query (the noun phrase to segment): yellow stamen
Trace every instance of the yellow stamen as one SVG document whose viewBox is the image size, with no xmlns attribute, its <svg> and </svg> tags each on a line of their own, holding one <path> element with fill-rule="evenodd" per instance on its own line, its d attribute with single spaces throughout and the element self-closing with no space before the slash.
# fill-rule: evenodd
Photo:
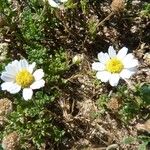
<svg viewBox="0 0 150 150">
<path fill-rule="evenodd" d="M 120 73 L 122 70 L 124 66 L 123 65 L 122 61 L 115 57 L 116 58 L 113 58 L 109 60 L 108 61 L 106 64 L 106 70 L 112 73 Z"/>
<path fill-rule="evenodd" d="M 34 82 L 34 78 L 32 74 L 27 70 L 26 69 L 22 69 L 21 71 L 17 73 L 16 78 L 16 83 L 22 87 L 24 87 L 22 88 L 28 87 Z"/>
</svg>

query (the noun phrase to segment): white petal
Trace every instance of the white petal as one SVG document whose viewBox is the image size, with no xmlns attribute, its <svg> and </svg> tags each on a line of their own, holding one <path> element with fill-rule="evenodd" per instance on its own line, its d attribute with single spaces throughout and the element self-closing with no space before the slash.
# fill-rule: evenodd
<svg viewBox="0 0 150 150">
<path fill-rule="evenodd" d="M 109 53 L 110 58 L 112 58 L 116 56 L 116 52 L 113 47 L 114 46 L 109 46 L 108 51 L 108 55 Z"/>
<path fill-rule="evenodd" d="M 2 86 L 1 84 L 2 90 L 6 90 L 12 94 L 18 93 L 21 89 L 21 86 L 15 83 L 10 82 L 6 82 L 2 84 Z"/>
<path fill-rule="evenodd" d="M 29 87 L 32 89 L 40 89 L 38 88 L 44 87 L 45 83 L 46 82 L 42 79 L 37 81 L 36 81 Z"/>
<path fill-rule="evenodd" d="M 98 58 L 101 63 L 105 64 L 106 63 L 108 59 L 110 59 L 108 54 L 106 53 L 101 52 L 98 54 Z"/>
<path fill-rule="evenodd" d="M 59 7 L 59 4 L 57 3 L 53 0 L 48 0 L 48 3 L 53 7 Z"/>
<path fill-rule="evenodd" d="M 136 73 L 138 69 L 136 68 L 138 67 L 134 67 L 127 69 L 134 73 Z"/>
<path fill-rule="evenodd" d="M 16 74 L 18 70 L 13 69 L 15 68 L 12 64 L 8 64 L 5 68 L 6 72 L 13 74 L 11 75 L 16 75 Z"/>
<path fill-rule="evenodd" d="M 105 63 L 111 58 L 109 56 L 108 53 L 105 53 L 105 58 L 106 62 Z"/>
<path fill-rule="evenodd" d="M 67 0 L 60 0 L 62 2 L 64 2 L 62 3 L 69 1 Z"/>
<path fill-rule="evenodd" d="M 29 88 L 24 88 L 23 91 L 23 97 L 26 101 L 27 100 L 31 99 L 33 94 L 33 90 Z"/>
<path fill-rule="evenodd" d="M 128 48 L 124 47 L 121 49 L 120 49 L 117 55 L 118 58 L 123 59 L 126 55 L 128 51 Z"/>
<path fill-rule="evenodd" d="M 105 69 L 105 68 L 104 64 L 103 64 L 99 62 L 94 62 L 92 65 L 92 69 L 97 71 L 101 71 Z"/>
<path fill-rule="evenodd" d="M 15 60 L 13 61 L 6 66 L 5 68 L 7 72 L 14 72 L 15 75 L 18 71 L 19 69 L 19 66 L 18 68 L 19 64 L 18 60 Z"/>
<path fill-rule="evenodd" d="M 7 72 L 2 72 L 1 78 L 2 80 L 7 82 L 11 82 L 15 81 L 15 75 L 12 74 Z"/>
<path fill-rule="evenodd" d="M 135 56 L 131 53 L 127 54 L 124 58 L 123 61 L 129 61 L 133 59 L 134 57 Z"/>
<path fill-rule="evenodd" d="M 130 59 L 130 60 L 125 59 L 124 61 L 123 59 L 124 68 L 131 68 L 135 67 L 139 65 L 138 60 L 134 59 Z"/>
<path fill-rule="evenodd" d="M 19 61 L 20 63 L 20 65 L 21 69 L 28 68 L 28 64 L 29 65 L 26 59 L 23 59 Z"/>
<path fill-rule="evenodd" d="M 36 81 L 41 79 L 45 76 L 44 75 L 43 69 L 37 69 L 33 74 L 34 77 Z"/>
<path fill-rule="evenodd" d="M 8 90 L 12 85 L 13 87 L 13 82 L 5 82 L 1 84 L 1 89 L 3 90 L 7 90 L 8 92 Z"/>
<path fill-rule="evenodd" d="M 28 66 L 28 71 L 31 73 L 33 73 L 33 71 L 35 67 L 36 63 L 34 62 Z"/>
<path fill-rule="evenodd" d="M 113 86 L 117 86 L 120 78 L 119 74 L 115 74 L 117 73 L 113 74 L 112 74 L 109 80 L 110 85 Z"/>
<path fill-rule="evenodd" d="M 14 66 L 16 66 L 20 63 L 19 62 L 18 60 L 15 60 L 10 63 L 10 64 Z"/>
<path fill-rule="evenodd" d="M 102 72 L 97 72 L 96 77 L 102 81 L 103 82 L 107 82 L 109 79 L 111 75 L 111 73 L 106 71 L 100 71 Z"/>
<path fill-rule="evenodd" d="M 136 68 L 131 68 L 133 69 L 123 69 L 120 74 L 120 77 L 124 79 L 128 79 L 136 72 Z"/>
</svg>

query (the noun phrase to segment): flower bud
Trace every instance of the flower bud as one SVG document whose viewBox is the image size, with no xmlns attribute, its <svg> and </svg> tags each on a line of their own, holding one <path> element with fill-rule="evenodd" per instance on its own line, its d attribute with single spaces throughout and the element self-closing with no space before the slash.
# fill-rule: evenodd
<svg viewBox="0 0 150 150">
<path fill-rule="evenodd" d="M 76 64 L 77 65 L 81 63 L 84 58 L 83 54 L 78 54 L 74 56 L 72 60 L 73 64 Z"/>
</svg>

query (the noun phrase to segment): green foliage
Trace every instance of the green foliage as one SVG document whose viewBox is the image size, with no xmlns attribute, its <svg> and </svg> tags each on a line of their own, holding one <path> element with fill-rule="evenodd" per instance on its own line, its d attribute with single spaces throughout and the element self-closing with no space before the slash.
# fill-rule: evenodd
<svg viewBox="0 0 150 150">
<path fill-rule="evenodd" d="M 65 48 L 70 49 L 75 49 L 84 53 L 91 54 L 97 49 L 99 37 L 97 30 L 103 33 L 102 29 L 97 29 L 98 22 L 103 18 L 107 16 L 107 11 L 103 11 L 101 7 L 106 8 L 100 4 L 104 1 L 96 0 L 91 1 L 89 0 L 82 0 L 78 1 L 70 0 L 65 3 L 65 9 L 61 10 L 53 8 L 39 0 L 15 1 L 17 3 L 8 2 L 8 0 L 1 0 L 0 5 L 0 12 L 6 19 L 6 26 L 0 30 L 3 41 L 8 41 L 9 46 L 7 54 L 8 56 L 4 61 L 0 63 L 0 70 L 2 71 L 11 60 L 25 58 L 31 63 L 36 62 L 37 68 L 42 68 L 45 74 L 44 79 L 46 83 L 45 87 L 39 90 L 35 90 L 32 100 L 24 101 L 21 93 L 10 95 L 6 92 L 1 92 L 0 97 L 9 97 L 13 103 L 13 111 L 7 119 L 8 119 L 4 127 L 0 128 L 0 141 L 6 135 L 14 131 L 18 132 L 21 138 L 21 149 L 29 149 L 28 146 L 30 143 L 33 147 L 33 149 L 42 149 L 42 144 L 49 143 L 53 145 L 58 145 L 62 138 L 65 132 L 62 124 L 65 122 L 68 127 L 70 122 L 61 121 L 62 125 L 57 122 L 62 113 L 58 115 L 55 113 L 60 111 L 57 100 L 63 95 L 59 90 L 65 84 L 66 88 L 69 84 L 64 83 L 63 76 L 65 72 L 70 71 L 67 55 Z M 121 105 L 116 112 L 117 116 L 123 123 L 127 123 L 135 117 L 140 115 L 142 109 L 146 110 L 150 103 L 150 85 L 146 84 L 136 87 L 136 91 L 132 91 L 126 86 L 119 86 L 113 89 L 112 94 L 109 90 L 109 87 L 104 89 L 97 101 L 98 110 L 97 114 L 92 114 L 94 119 L 107 111 L 107 103 L 114 95 L 120 98 Z M 134 138 L 130 136 L 124 140 L 124 144 L 130 144 L 135 141 L 138 141 L 142 143 L 139 148 L 140 149 L 144 150 L 150 140 L 147 136 Z M 117 14 L 115 19 L 110 19 L 106 25 L 113 31 L 112 24 L 114 28 L 117 24 Z M 148 2 L 141 12 L 142 15 L 149 16 L 150 10 L 150 6 Z M 101 39 L 100 43 L 121 43 L 110 39 L 112 37 Z M 96 90 L 101 88 L 100 82 L 98 80 L 94 80 L 94 85 Z M 77 103 L 74 107 L 75 111 L 71 115 L 78 113 Z M 70 126 L 74 127 L 74 121 L 72 121 Z M 59 43 L 67 43 L 59 47 Z M 115 24 L 110 22 L 112 20 L 116 20 Z M 128 0 L 129 4 L 131 8 L 131 0 Z M 122 39 L 118 37 L 117 33 L 115 39 Z M 16 7 L 18 2 L 21 7 Z M 87 53 L 90 48 L 92 53 Z M 73 89 L 69 87 L 70 92 Z M 128 26 L 128 19 L 126 19 L 127 24 Z M 67 96 L 72 94 L 66 93 Z M 69 96 L 69 100 L 73 100 Z M 94 9 L 99 8 L 98 11 Z M 51 110 L 52 108 L 56 110 Z M 99 46 L 103 47 L 104 45 Z"/>
<path fill-rule="evenodd" d="M 47 106 L 53 101 L 57 98 L 59 97 L 60 93 L 59 93 L 55 90 L 50 91 L 50 88 L 52 87 L 48 88 L 49 87 L 43 89 L 43 91 L 41 91 L 35 92 L 35 94 L 32 99 L 32 100 L 25 102 L 20 95 L 16 96 L 16 98 L 14 102 L 14 110 L 10 116 L 7 124 L 4 131 L 4 135 L 11 132 L 16 131 L 18 132 L 21 137 L 21 144 L 22 148 L 27 148 L 25 143 L 29 143 L 32 142 L 34 146 L 38 148 L 38 149 L 41 147 L 42 143 L 45 143 L 45 139 L 49 138 L 48 139 L 53 142 L 59 142 L 64 132 L 63 130 L 58 128 L 57 126 L 53 125 L 54 116 L 52 115 L 51 114 L 51 110 L 48 110 Z M 60 80 L 60 76 L 63 71 L 67 68 L 66 61 L 66 54 L 61 50 L 53 56 L 49 58 L 47 57 L 45 48 L 41 49 L 37 49 L 36 52 L 34 49 L 30 49 L 29 58 L 33 61 L 38 62 L 37 65 L 43 65 L 43 69 L 45 70 L 45 77 L 46 81 L 50 83 L 51 85 L 54 81 L 57 85 Z M 29 140 L 26 139 L 31 139 Z"/>
<path fill-rule="evenodd" d="M 94 16 L 93 16 L 89 19 L 88 26 L 89 32 L 93 39 L 96 35 L 96 34 L 98 22 L 97 18 Z"/>
<path fill-rule="evenodd" d="M 125 137 L 122 142 L 124 144 L 133 144 L 131 143 L 135 142 L 136 139 L 135 138 L 130 136 L 131 137 Z"/>
<path fill-rule="evenodd" d="M 144 84 L 144 85 L 140 87 L 139 92 L 139 94 L 141 98 L 146 105 L 149 105 L 150 103 L 150 84 Z"/>
<path fill-rule="evenodd" d="M 22 47 L 18 50 L 21 55 L 20 58 L 25 57 L 31 63 L 36 61 L 36 67 L 44 70 L 45 75 L 44 77 L 46 82 L 46 86 L 38 91 L 34 91 L 34 95 L 32 100 L 26 101 L 23 100 L 21 93 L 12 96 L 13 104 L 13 111 L 10 115 L 4 129 L 1 129 L 0 140 L 6 135 L 14 131 L 18 132 L 21 138 L 21 149 L 28 149 L 28 145 L 30 142 L 35 149 L 40 149 L 42 146 L 42 144 L 47 142 L 47 140 L 52 144 L 58 143 L 61 139 L 64 133 L 63 129 L 58 125 L 60 124 L 55 124 L 56 117 L 48 107 L 54 101 L 61 95 L 54 87 L 62 84 L 62 79 L 61 77 L 66 70 L 68 69 L 68 65 L 66 53 L 64 49 L 59 46 L 57 50 L 46 47 L 43 43 L 44 39 L 45 41 L 44 27 L 46 20 L 45 16 L 43 14 L 43 8 L 37 4 L 35 0 L 32 0 L 25 6 L 20 14 L 18 22 L 18 27 L 13 29 L 17 36 L 16 40 Z M 7 17 L 10 19 L 10 26 L 12 27 L 11 23 L 13 23 L 13 28 L 15 23 L 12 21 L 12 17 L 17 18 L 16 12 L 12 12 L 11 5 L 3 3 L 3 11 L 6 12 Z M 13 59 L 10 54 L 7 60 L 0 64 L 1 71 L 6 65 Z M 52 18 L 49 28 L 53 28 L 55 23 L 56 19 Z M 5 94 L 2 94 L 2 97 L 5 96 Z"/>
<path fill-rule="evenodd" d="M 117 94 L 120 98 L 121 96 L 122 101 L 122 105 L 119 111 L 120 116 L 121 114 L 121 119 L 126 122 L 127 122 L 134 118 L 135 116 L 140 114 L 140 112 L 144 107 L 146 110 L 147 105 L 145 105 L 145 101 L 143 101 L 143 97 L 137 93 L 137 91 L 133 91 L 126 88 L 128 87 L 123 86 L 125 87 L 122 87 L 118 88 L 118 90 Z M 138 90 L 138 86 L 137 89 Z M 138 114 L 137 113 L 138 111 Z"/>
<path fill-rule="evenodd" d="M 4 134 L 3 136 L 10 132 L 17 131 L 21 137 L 21 145 L 23 149 L 27 149 L 25 142 L 26 143 L 33 143 L 34 146 L 39 149 L 43 143 L 45 143 L 47 138 L 52 142 L 59 142 L 61 138 L 64 133 L 64 131 L 53 124 L 54 117 L 55 116 L 51 115 L 51 110 L 48 110 L 47 106 L 53 101 L 57 98 L 59 97 L 60 93 L 59 93 L 55 90 L 50 91 L 50 88 L 46 87 L 41 91 L 35 92 L 35 94 L 32 99 L 33 100 L 27 101 L 27 102 L 23 100 L 21 95 L 17 95 L 14 97 L 16 97 L 14 101 L 14 110 L 11 114 L 8 119 L 7 125 L 5 127 Z M 47 49 L 37 49 L 39 53 L 36 54 L 37 51 L 34 51 L 34 49 L 31 49 L 29 56 L 30 60 L 37 62 L 38 65 L 46 65 L 42 67 L 45 71 L 45 80 L 51 84 L 54 82 L 58 84 L 60 78 L 61 72 L 63 72 L 66 68 L 65 54 L 62 50 L 57 53 L 53 56 L 48 59 L 46 53 L 42 52 L 43 51 Z M 40 53 L 41 51 L 41 55 L 37 55 Z"/>
<path fill-rule="evenodd" d="M 0 143 L 0 150 L 4 150 L 3 149 L 1 145 Z"/>
<path fill-rule="evenodd" d="M 77 3 L 74 3 L 73 0 L 70 0 L 65 3 L 65 8 L 72 9 L 76 8 L 77 7 Z"/>
<path fill-rule="evenodd" d="M 147 148 L 148 142 L 143 142 L 143 143 L 139 145 L 138 150 L 147 150 Z"/>
<path fill-rule="evenodd" d="M 29 46 L 31 45 L 26 45 L 25 44 L 24 49 L 26 49 L 26 53 L 28 54 L 28 58 L 31 62 L 35 62 L 39 65 L 41 65 L 45 62 L 47 62 L 45 61 L 49 58 L 47 58 L 48 54 L 47 53 L 47 49 L 41 45 L 39 44 L 32 44 L 34 45 Z"/>
<path fill-rule="evenodd" d="M 118 115 L 119 118 L 125 123 L 127 123 L 135 117 L 141 113 L 142 109 L 144 109 L 146 110 L 149 105 L 149 89 L 149 85 L 144 85 L 140 87 L 138 86 L 137 85 L 136 91 L 129 90 L 127 86 L 118 86 L 116 90 L 115 88 L 114 94 L 113 92 L 112 95 L 112 99 L 114 95 L 117 97 L 120 102 L 121 105 L 117 111 Z M 103 110 L 104 113 L 107 109 L 106 105 L 107 107 L 108 100 L 111 99 L 111 96 L 109 99 L 106 93 L 100 96 L 100 97 L 97 101 L 97 105 L 99 109 L 99 110 Z"/>
<path fill-rule="evenodd" d="M 38 149 L 41 147 L 42 143 L 45 143 L 45 139 L 48 138 L 51 142 L 55 141 L 55 142 L 60 140 L 64 132 L 56 127 L 56 126 L 52 124 L 53 121 L 53 117 L 52 117 L 50 112 L 44 105 L 48 104 L 54 97 L 49 97 L 45 94 L 41 92 L 36 94 L 35 98 L 30 101 L 27 102 L 23 101 L 18 102 L 18 99 L 16 99 L 16 110 L 12 112 L 10 116 L 6 127 L 5 126 L 5 130 L 4 135 L 13 131 L 17 131 L 19 134 L 21 138 L 21 144 L 22 148 L 25 148 L 25 143 L 28 142 L 32 142 Z"/>
<path fill-rule="evenodd" d="M 142 16 L 146 16 L 150 17 L 150 3 L 146 3 L 144 6 L 143 11 L 142 9 L 141 14 Z"/>
<path fill-rule="evenodd" d="M 0 11 L 1 13 L 8 12 L 9 9 L 10 11 L 9 7 L 9 4 L 7 0 L 1 0 Z"/>
<path fill-rule="evenodd" d="M 142 143 L 140 145 L 139 143 L 138 150 L 147 150 L 147 147 L 150 141 L 150 137 L 145 135 L 144 136 L 132 137 L 133 136 L 129 137 L 125 137 L 122 142 L 124 144 L 133 144 L 136 142 Z"/>
<path fill-rule="evenodd" d="M 32 12 L 31 9 L 27 8 L 27 9 L 23 11 L 20 17 L 21 19 L 21 30 L 24 36 L 28 42 L 31 42 L 30 40 L 34 40 L 32 42 L 34 41 L 41 40 L 43 40 L 41 39 L 45 36 L 42 33 L 42 31 L 44 23 L 44 18 L 45 17 L 41 16 L 40 15 L 42 11 L 42 9 L 37 10 L 37 12 Z"/>
<path fill-rule="evenodd" d="M 69 68 L 69 66 L 66 61 L 67 58 L 66 53 L 62 52 L 62 51 L 61 49 L 59 54 L 59 52 L 55 55 L 51 55 L 50 58 L 51 56 L 51 61 L 49 61 L 49 67 L 47 69 L 47 76 L 48 74 L 47 78 L 48 80 L 54 82 L 59 80 L 61 75 Z"/>
<path fill-rule="evenodd" d="M 80 0 L 82 10 L 85 15 L 88 11 L 88 6 L 89 0 Z"/>
<path fill-rule="evenodd" d="M 101 95 L 97 101 L 97 103 L 96 103 L 98 107 L 98 109 L 101 110 L 97 113 L 99 114 L 95 114 L 98 116 L 102 114 L 106 111 L 106 107 L 108 100 L 108 96 L 106 94 L 102 94 L 104 95 Z"/>
</svg>

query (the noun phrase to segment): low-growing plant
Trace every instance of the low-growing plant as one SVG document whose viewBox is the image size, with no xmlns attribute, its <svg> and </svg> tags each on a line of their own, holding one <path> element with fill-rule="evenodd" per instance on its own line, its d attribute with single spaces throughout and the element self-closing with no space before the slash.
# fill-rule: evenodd
<svg viewBox="0 0 150 150">
<path fill-rule="evenodd" d="M 31 144 L 33 149 L 38 149 L 42 148 L 43 144 L 46 144 L 53 148 L 62 138 L 64 131 L 55 121 L 58 117 L 48 108 L 54 100 L 58 99 L 61 94 L 57 89 L 61 85 L 63 80 L 61 77 L 65 71 L 69 68 L 67 60 L 66 52 L 62 47 L 58 47 L 58 49 L 50 49 L 48 45 L 46 46 L 42 43 L 45 41 L 44 26 L 46 20 L 45 16 L 41 14 L 43 10 L 40 5 L 36 4 L 35 1 L 30 1 L 25 6 L 22 11 L 17 21 L 18 25 L 18 28 L 14 28 L 9 32 L 13 32 L 17 33 L 13 35 L 17 36 L 12 40 L 16 41 L 9 47 L 9 51 L 13 55 L 8 55 L 6 60 L 2 61 L 4 62 L 0 64 L 1 72 L 9 62 L 11 60 L 25 57 L 31 63 L 36 62 L 37 67 L 41 67 L 44 71 L 44 79 L 46 83 L 45 87 L 41 90 L 37 90 L 34 94 L 32 99 L 28 101 L 24 101 L 20 93 L 13 95 L 8 94 L 7 92 L 1 93 L 1 97 L 10 97 L 13 103 L 13 112 L 8 116 L 4 126 L 0 130 L 0 142 L 6 136 L 10 133 L 15 131 L 19 134 L 20 140 L 20 149 L 30 149 Z M 7 11 L 6 18 L 10 19 L 10 24 L 7 25 L 11 27 L 13 26 L 11 25 L 16 23 L 12 21 L 12 17 L 17 18 L 17 12 L 12 10 L 10 3 L 2 3 L 2 10 Z M 56 23 L 54 18 L 50 24 L 52 27 Z M 16 47 L 15 43 L 18 44 Z M 4 29 L 0 29 L 3 31 Z M 13 54 L 16 53 L 16 55 Z M 57 88 L 54 87 L 57 86 Z"/>
<path fill-rule="evenodd" d="M 148 145 L 150 141 L 150 137 L 147 135 L 140 135 L 136 137 L 129 136 L 131 137 L 125 137 L 122 142 L 124 144 L 134 144 L 135 142 L 139 142 L 140 143 L 138 147 L 138 150 L 147 150 L 148 149 Z"/>
<path fill-rule="evenodd" d="M 141 10 L 141 15 L 144 16 L 150 17 L 150 3 L 148 3 L 144 5 L 143 10 Z"/>
<path fill-rule="evenodd" d="M 129 89 L 128 88 L 126 85 L 121 85 L 116 89 L 114 89 L 114 93 L 113 91 L 110 97 L 109 97 L 105 94 L 100 96 L 99 101 L 98 99 L 97 104 L 100 110 L 104 109 L 107 110 L 107 105 L 109 102 L 114 96 L 114 94 L 116 98 L 117 96 L 117 101 L 119 102 L 120 106 L 117 111 L 118 115 L 118 116 L 124 123 L 128 123 L 130 121 L 138 115 L 140 115 L 140 112 L 148 110 L 149 102 L 149 85 L 144 85 L 140 87 L 137 85 L 136 91 L 133 91 Z M 112 106 L 112 103 L 111 104 Z"/>
<path fill-rule="evenodd" d="M 143 61 L 137 60 L 138 52 L 127 55 L 127 49 L 125 45 L 129 46 L 129 51 L 138 49 L 136 44 L 144 43 L 141 51 L 143 57 L 143 51 L 147 52 L 146 42 L 147 38 L 147 25 L 145 21 L 149 15 L 149 3 L 145 3 L 144 7 L 137 12 L 131 13 L 134 8 L 131 0 L 127 0 L 125 5 L 120 8 L 118 1 L 114 1 L 111 5 L 109 1 L 91 0 L 71 0 L 52 3 L 47 0 L 29 0 L 25 1 L 9 0 L 1 0 L 0 9 L 0 44 L 4 42 L 8 47 L 6 51 L 6 58 L 0 61 L 0 70 L 2 74 L 9 77 L 6 66 L 15 60 L 20 60 L 25 59 L 31 64 L 35 62 L 37 68 L 42 70 L 42 77 L 44 84 L 40 89 L 35 89 L 31 99 L 27 101 L 23 100 L 22 93 L 19 92 L 14 95 L 6 88 L 1 87 L 0 98 L 9 98 L 13 104 L 13 111 L 8 115 L 0 116 L 0 143 L 9 143 L 11 135 L 17 135 L 20 143 L 18 149 L 69 149 L 73 142 L 82 145 L 80 141 L 87 143 L 85 139 L 90 143 L 94 143 L 94 146 L 102 141 L 100 136 L 102 128 L 95 130 L 95 125 L 104 127 L 107 122 L 100 121 L 101 117 L 106 120 L 113 116 L 113 123 L 109 120 L 104 131 L 105 134 L 103 143 L 106 147 L 113 136 L 108 133 L 111 126 L 115 122 L 128 126 L 131 121 L 137 118 L 146 119 L 149 117 L 150 94 L 150 85 L 146 83 L 137 85 L 134 82 L 133 89 L 124 82 L 120 81 L 120 77 L 125 80 L 139 69 L 137 66 Z M 137 142 L 141 143 L 139 149 L 144 150 L 150 141 L 149 135 L 142 135 L 135 137 L 129 137 L 124 140 L 124 144 L 129 144 L 133 142 Z M 84 105 L 86 100 L 90 100 L 91 105 L 86 106 L 93 107 L 95 112 L 91 113 L 91 117 L 85 118 L 86 111 Z M 112 48 L 113 43 L 116 48 L 122 46 L 122 50 L 116 55 L 116 51 Z M 98 60 L 92 66 L 93 58 L 99 50 Z M 108 53 L 104 50 L 110 45 Z M 97 73 L 92 72 L 91 68 L 97 71 Z M 95 106 L 95 99 L 99 99 L 96 101 L 97 109 Z M 103 83 L 109 81 L 110 85 Z M 99 80 L 93 80 L 96 76 Z M 65 148 L 59 146 L 65 144 Z M 14 78 L 16 83 L 16 73 Z M 126 54 L 126 62 L 123 61 L 125 58 Z M 103 73 L 107 71 L 107 74 L 100 74 Z M 16 65 L 18 70 L 20 66 Z M 72 60 L 71 56 L 75 56 Z M 72 61 L 72 65 L 68 64 Z M 73 74 L 77 72 L 77 76 Z M 133 78 L 133 82 L 137 80 Z"/>
</svg>

